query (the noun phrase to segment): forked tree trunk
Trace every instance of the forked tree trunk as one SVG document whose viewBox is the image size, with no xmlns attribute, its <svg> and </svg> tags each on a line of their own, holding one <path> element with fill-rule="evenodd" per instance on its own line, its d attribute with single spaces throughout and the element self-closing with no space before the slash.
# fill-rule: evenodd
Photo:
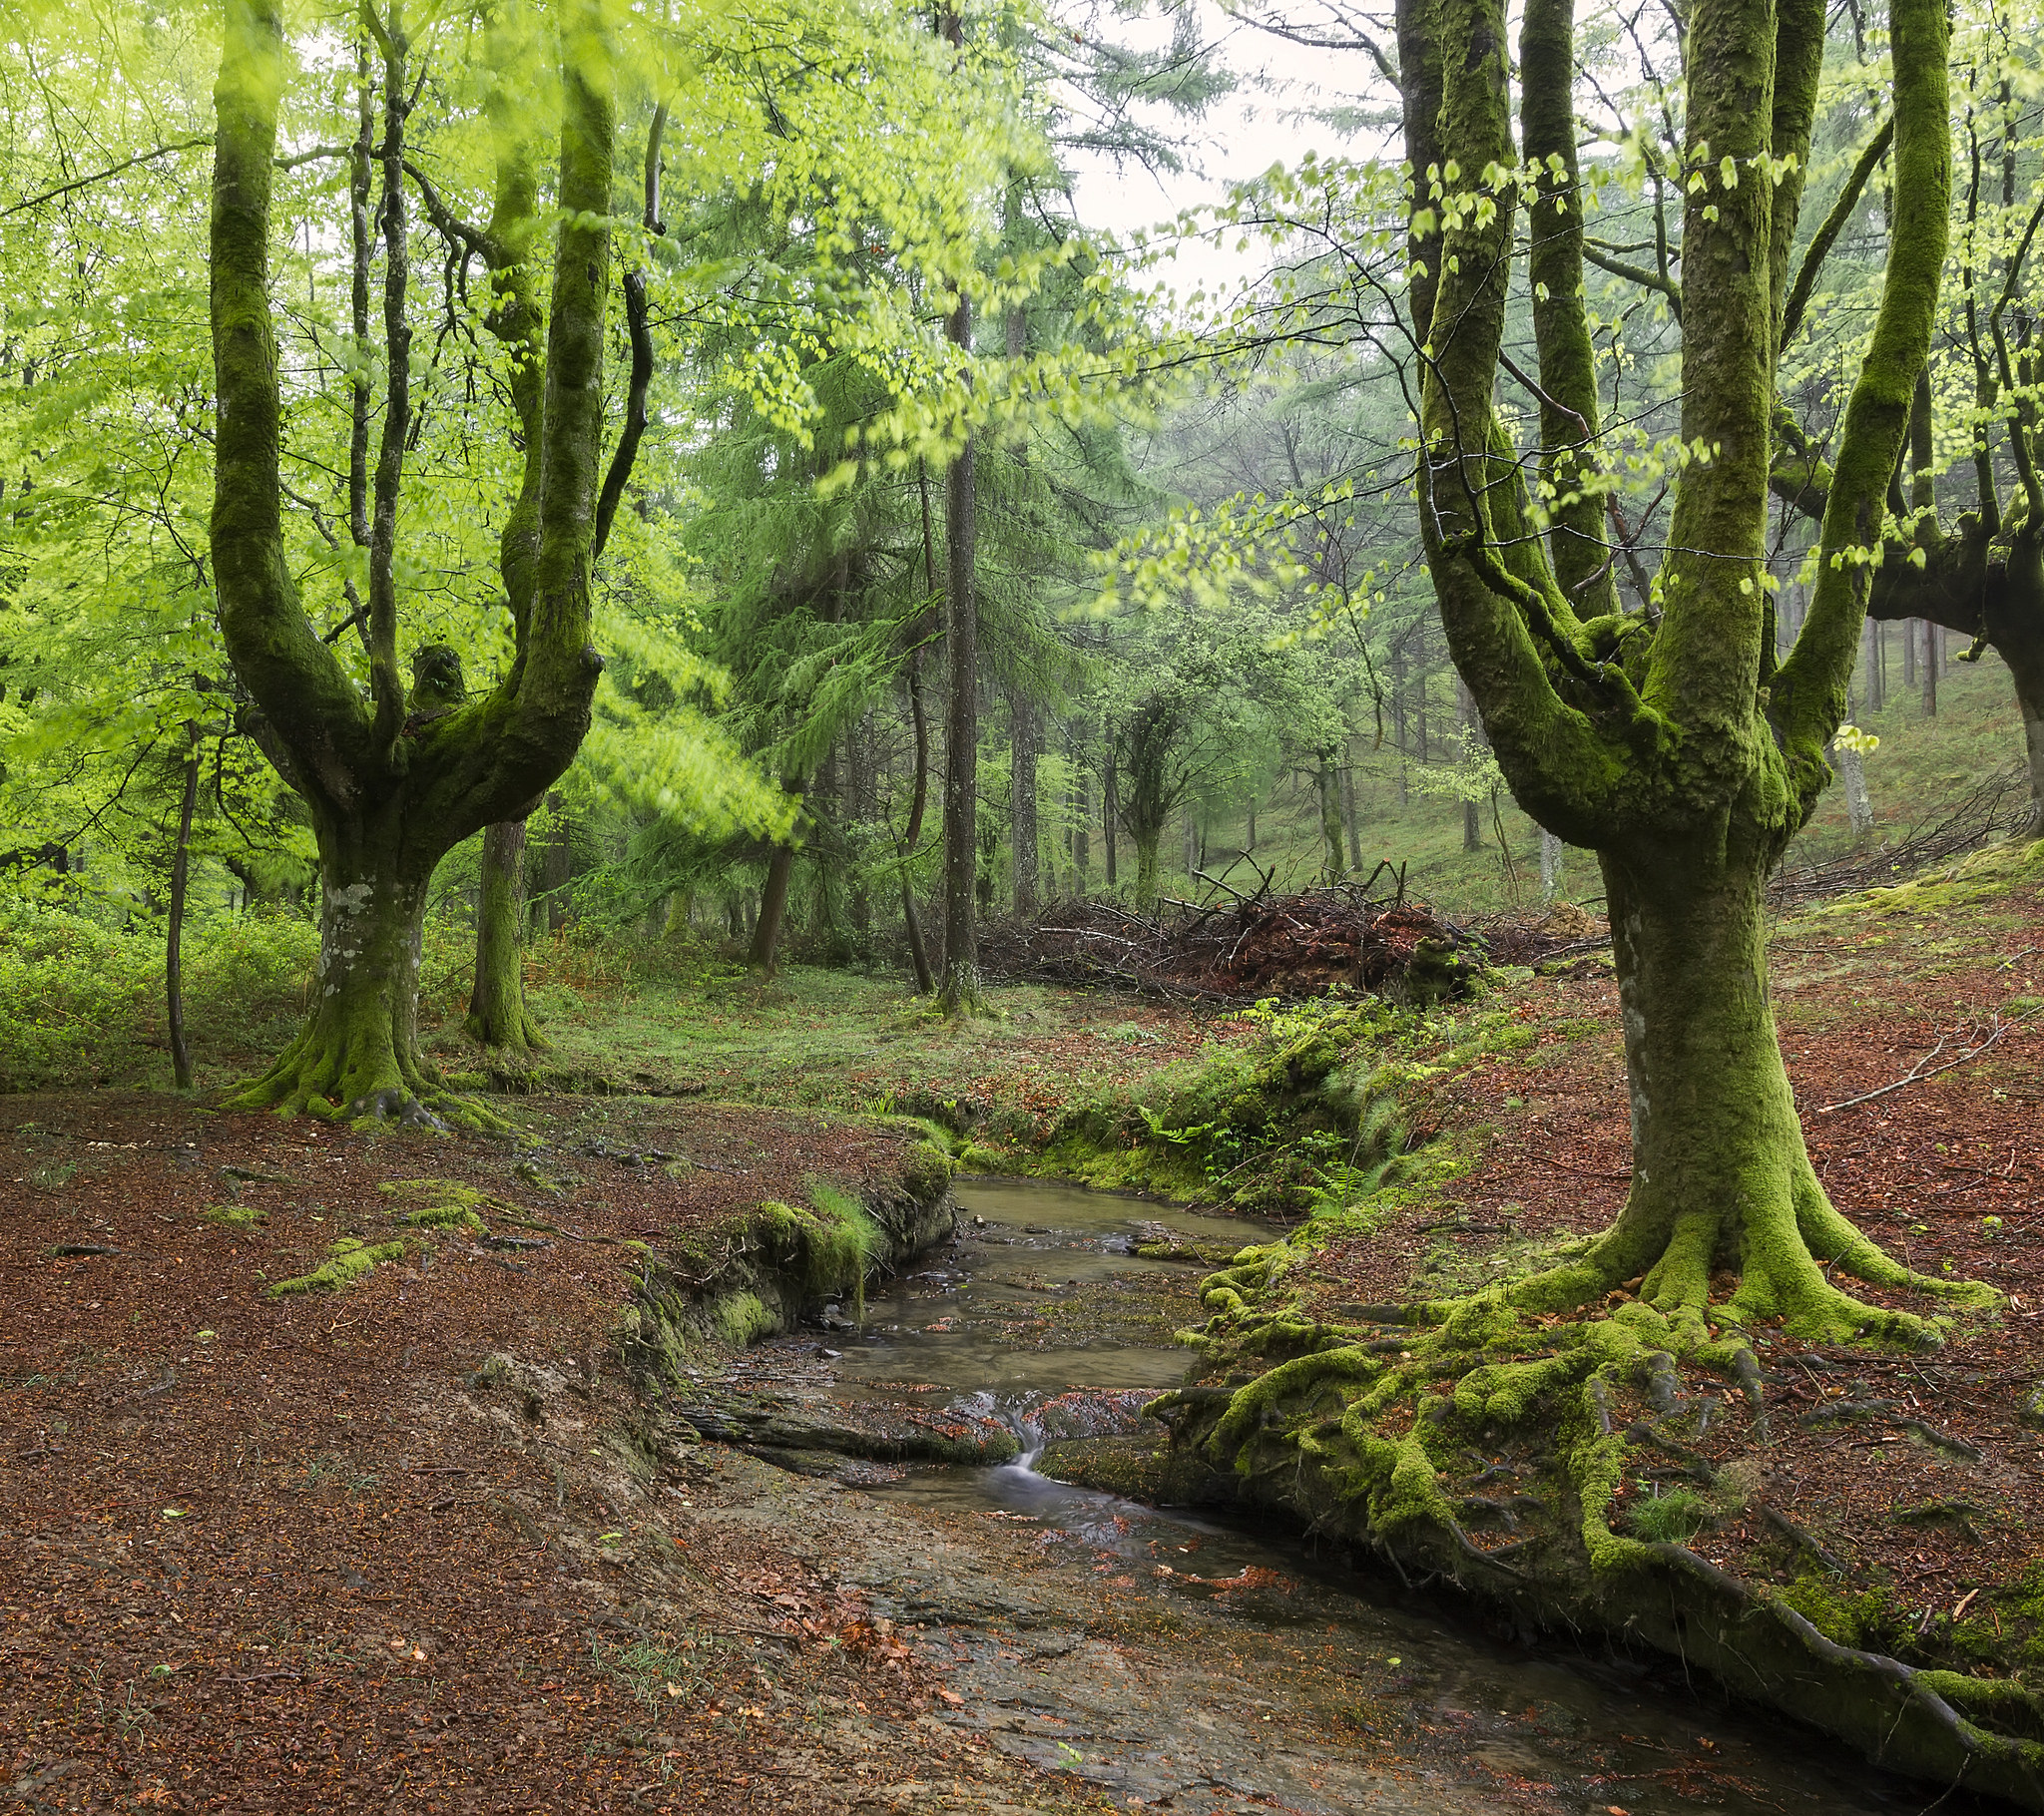
<svg viewBox="0 0 2044 1816">
<path fill-rule="evenodd" d="M 480 891 L 475 977 L 465 1025 L 468 1036 L 481 1045 L 516 1057 L 548 1045 L 530 1020 L 523 989 L 524 863 L 527 829 L 524 819 L 494 823 L 485 829 L 480 864 Z"/>
</svg>

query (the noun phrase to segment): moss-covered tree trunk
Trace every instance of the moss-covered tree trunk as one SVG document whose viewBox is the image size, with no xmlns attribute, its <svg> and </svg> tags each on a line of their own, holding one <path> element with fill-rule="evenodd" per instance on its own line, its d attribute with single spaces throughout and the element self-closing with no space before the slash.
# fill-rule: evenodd
<svg viewBox="0 0 2044 1816">
<path fill-rule="evenodd" d="M 523 991 L 524 868 L 527 828 L 523 819 L 495 823 L 485 829 L 479 869 L 478 935 L 473 986 L 465 1026 L 470 1039 L 515 1059 L 547 1045 L 530 1018 Z"/>
<path fill-rule="evenodd" d="M 219 420 L 211 542 L 223 635 L 238 676 L 255 702 L 250 729 L 307 805 L 319 845 L 323 903 L 320 993 L 310 1021 L 275 1067 L 234 1101 L 246 1106 L 421 1121 L 438 1112 L 477 1116 L 438 1091 L 416 1048 L 417 957 L 425 891 L 440 857 L 476 829 L 522 815 L 571 760 L 585 731 L 602 663 L 591 645 L 590 568 L 603 434 L 603 367 L 614 138 L 609 21 L 600 0 L 573 0 L 560 29 L 560 146 L 550 303 L 541 311 L 532 287 L 543 235 L 531 106 L 493 105 L 498 189 L 487 227 L 466 226 L 406 160 L 406 125 L 420 91 L 402 7 L 371 23 L 381 61 L 382 120 L 372 148 L 367 62 L 351 193 L 357 207 L 357 332 L 367 327 L 366 201 L 372 163 L 381 171 L 383 384 L 380 445 L 370 466 L 365 381 L 356 379 L 349 524 L 366 557 L 366 598 L 347 597 L 367 661 L 368 696 L 304 611 L 284 530 L 280 470 L 285 428 L 269 287 L 270 191 L 288 63 L 278 0 L 228 0 L 217 108 L 211 241 L 211 310 Z M 492 329 L 519 350 L 512 385 L 526 467 L 502 537 L 502 566 L 515 654 L 504 680 L 482 697 L 466 697 L 455 653 L 432 645 L 413 654 L 410 693 L 399 678 L 404 465 L 410 432 L 409 206 L 416 188 L 462 268 L 479 256 L 492 276 Z M 485 58 L 504 58 L 497 94 L 530 93 L 530 70 L 511 66 L 531 45 L 493 34 Z"/>
<path fill-rule="evenodd" d="M 1344 835 L 1338 774 L 1334 767 L 1334 751 L 1322 751 L 1319 756 L 1315 779 L 1321 831 L 1326 855 L 1326 872 L 1330 883 L 1339 881 L 1345 876 L 1347 867 L 1344 851 Z"/>
<path fill-rule="evenodd" d="M 349 1120 L 371 1117 L 431 1123 L 421 1100 L 431 1098 L 433 1083 L 417 1052 L 417 1008 L 423 920 L 434 863 L 407 845 L 402 808 L 393 804 L 374 816 L 316 825 L 320 868 L 320 944 L 311 1017 L 272 1068 L 242 1095 L 245 1103 Z"/>
<path fill-rule="evenodd" d="M 1159 894 L 1159 857 L 1162 831 L 1152 828 L 1136 830 L 1134 835 L 1137 863 L 1135 898 L 1137 906 L 1147 908 L 1155 905 Z"/>
<path fill-rule="evenodd" d="M 1844 552 L 1875 545 L 1926 355 L 1948 223 L 1947 23 L 1939 0 L 1894 0 L 1894 239 L 1875 323 L 1822 489 L 1819 580 L 1792 647 L 1779 662 L 1767 562 L 1777 359 L 1821 68 L 1825 19 L 1819 0 L 1703 0 L 1686 15 L 1687 146 L 1679 282 L 1663 275 L 1683 332 L 1682 435 L 1714 454 L 1678 477 L 1659 619 L 1615 614 L 1595 501 L 1571 496 L 1598 459 L 1596 368 L 1580 284 L 1584 201 L 1574 177 L 1570 0 L 1528 0 L 1523 44 L 1525 159 L 1513 141 L 1503 0 L 1401 0 L 1399 38 L 1413 194 L 1410 303 L 1424 343 L 1420 526 L 1451 652 L 1513 795 L 1553 834 L 1598 853 L 1611 905 L 1633 1107 L 1634 1179 L 1614 1226 L 1570 1263 L 1480 1297 L 1547 1311 L 1593 1307 L 1609 1289 L 1637 1281 L 1645 1306 L 1629 1336 L 1733 1360 L 1740 1325 L 1774 1314 L 1807 1335 L 1833 1339 L 1863 1330 L 1935 1340 L 1925 1319 L 1856 1302 L 1823 1271 L 1928 1289 L 1832 1210 L 1809 1166 L 1769 1004 L 1761 897 L 1766 877 L 1829 779 L 1823 753 L 1841 719 L 1872 572 Z M 1526 167 L 1539 171 L 1530 198 L 1543 468 L 1556 493 L 1538 506 L 1494 402 Z M 1713 1270 L 1739 1283 L 1712 1303 Z"/>
<path fill-rule="evenodd" d="M 1766 958 L 1765 881 L 1776 856 L 1775 841 L 1734 827 L 1717 862 L 1697 848 L 1671 847 L 1602 858 L 1621 1002 L 1632 1127 L 1633 1181 L 1620 1218 L 1574 1268 L 1547 1277 L 1547 1294 L 1568 1304 L 1643 1277 L 1636 1294 L 1670 1321 L 1678 1341 L 1702 1347 L 1721 1331 L 1780 1316 L 1791 1332 L 1819 1341 L 1921 1332 L 1920 1319 L 1880 1311 L 1852 1299 L 1827 1277 L 1827 1268 L 1884 1285 L 1933 1285 L 1895 1264 L 1833 1209 L 1809 1161 L 1773 1015 Z M 1712 1300 L 1713 1275 L 1738 1287 Z"/>
</svg>

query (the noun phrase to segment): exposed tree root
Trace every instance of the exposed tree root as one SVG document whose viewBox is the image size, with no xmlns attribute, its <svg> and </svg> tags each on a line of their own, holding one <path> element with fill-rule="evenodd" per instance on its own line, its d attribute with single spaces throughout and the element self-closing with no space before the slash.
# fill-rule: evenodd
<svg viewBox="0 0 2044 1816">
<path fill-rule="evenodd" d="M 1578 1502 L 1582 1546 L 1597 1571 L 1640 1565 L 1654 1541 L 1615 1533 L 1611 1520 L 1629 1446 L 1643 1441 L 1680 1458 L 1694 1453 L 1676 1437 L 1650 1423 L 1684 1415 L 1680 1364 L 1700 1364 L 1744 1390 L 1766 1439 L 1763 1372 L 1748 1330 L 1766 1319 L 1803 1340 L 1934 1347 L 1943 1342 L 1939 1318 L 1866 1304 L 1830 1282 L 1830 1272 L 1939 1297 L 1950 1306 L 1985 1309 L 2000 1301 L 1990 1286 L 1924 1276 L 1895 1262 L 1832 1209 L 1811 1173 L 1805 1189 L 1783 1191 L 1775 1241 L 1755 1237 L 1767 1221 L 1748 1218 L 1743 1272 L 1730 1298 L 1710 1300 L 1711 1264 L 1722 1243 L 1715 1218 L 1674 1216 L 1656 1253 L 1642 1219 L 1626 1218 L 1552 1267 L 1463 1296 L 1367 1308 L 1373 1328 L 1306 1323 L 1281 1302 L 1288 1243 L 1250 1250 L 1206 1282 L 1209 1348 L 1231 1357 L 1288 1357 L 1231 1393 L 1203 1443 L 1208 1459 L 1239 1470 L 1268 1467 L 1274 1445 L 1314 1461 L 1334 1492 L 1357 1503 L 1368 1532 L 1385 1540 L 1413 1522 L 1431 1523 L 1472 1564 L 1516 1574 L 1467 1538 L 1442 1482 L 1446 1466 L 1517 1427 L 1539 1425 Z M 1629 1388 L 1646 1401 L 1648 1421 L 1614 1418 L 1615 1395 Z M 1164 1397 L 1159 1409 L 1215 1405 L 1205 1389 Z"/>
<path fill-rule="evenodd" d="M 316 1022 L 302 1031 L 266 1073 L 226 1100 L 223 1108 L 273 1111 L 280 1115 L 304 1114 L 329 1123 L 420 1128 L 444 1134 L 454 1129 L 487 1134 L 505 1133 L 510 1125 L 474 1100 L 446 1090 L 438 1077 L 386 1041 L 351 1048 L 321 1032 Z"/>
</svg>

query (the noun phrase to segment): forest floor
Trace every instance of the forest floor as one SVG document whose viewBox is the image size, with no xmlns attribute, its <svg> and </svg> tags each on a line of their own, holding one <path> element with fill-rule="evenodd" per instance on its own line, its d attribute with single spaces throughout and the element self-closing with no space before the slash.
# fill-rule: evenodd
<svg viewBox="0 0 2044 1816">
<path fill-rule="evenodd" d="M 701 996 L 717 1026 L 680 1032 L 644 999 L 592 1002 L 575 1038 L 666 1095 L 501 1099 L 521 1137 L 507 1142 L 434 1140 L 211 1113 L 163 1093 L 61 1093 L 0 1104 L 0 1792 L 32 1810 L 1104 1809 L 1102 1794 L 1003 1754 L 947 1684 L 945 1656 L 875 1613 L 857 1572 L 875 1537 L 848 1516 L 840 1534 L 810 1489 L 780 1521 L 759 1465 L 704 1445 L 685 1456 L 661 1450 L 615 1360 L 615 1332 L 642 1254 L 697 1246 L 768 1197 L 800 1201 L 818 1177 L 852 1189 L 897 1172 L 912 1135 L 867 1114 L 970 1099 L 1045 1126 L 1064 1102 L 1243 1036 L 1244 1024 L 1183 1010 L 1040 990 L 997 993 L 998 1014 L 962 1034 L 938 1029 L 880 980 L 732 980 Z M 1930 1267 L 1990 1280 L 2010 1295 L 2006 1314 L 1964 1325 L 1935 1356 L 1813 1349 L 1764 1332 L 1775 1409 L 1763 1494 L 1694 1544 L 1705 1556 L 1754 1581 L 1811 1585 L 1810 1560 L 1762 1507 L 1822 1547 L 1826 1604 L 1862 1622 L 1861 1642 L 2008 1672 L 2044 1658 L 2044 1440 L 2019 1415 L 2044 1368 L 2044 896 L 2036 874 L 1979 861 L 1957 875 L 1805 913 L 1780 924 L 1773 945 L 1785 1046 L 1820 1172 L 1839 1205 L 1884 1243 Z M 1471 1164 L 1431 1201 L 1399 1203 L 1373 1232 L 1320 1248 L 1308 1304 L 1336 1306 L 1492 1277 L 1494 1269 L 1617 1210 L 1626 1172 L 1626 1114 L 1608 963 L 1593 959 L 1559 979 L 1516 975 L 1473 1011 L 1494 1034 L 1443 1059 L 1405 1105 L 1420 1134 L 1446 1132 Z M 1521 1794 L 1437 1784 L 1430 1741 L 1390 1724 L 1355 1745 L 1382 1785 L 1411 1784 L 1383 1807 L 1507 1807 Z M 337 1242 L 408 1242 L 335 1295 L 264 1290 L 319 1265 Z M 1730 1394 L 1702 1450 L 1751 1450 L 1750 1412 Z M 1970 1051 L 2004 1029 L 1978 1057 L 1856 1108 L 1825 1108 Z M 407 1211 L 479 1207 L 502 1247 L 458 1223 L 400 1224 Z"/>
<path fill-rule="evenodd" d="M 2024 1410 L 2044 1376 L 2044 1151 L 2038 1134 L 2044 1070 L 2044 865 L 2006 846 L 1909 885 L 1848 899 L 1778 922 L 1770 948 L 1784 1049 L 1814 1164 L 1836 1206 L 1891 1252 L 1921 1271 L 1990 1282 L 2008 1296 L 2003 1311 L 1959 1319 L 1941 1350 L 1926 1354 L 1805 1343 L 1763 1325 L 1755 1336 L 1770 1382 L 1765 1428 L 1734 1387 L 1692 1369 L 1682 1384 L 1722 1403 L 1694 1447 L 1720 1471 L 1743 1457 L 1754 1474 L 1743 1506 L 1721 1510 L 1690 1545 L 1703 1557 L 1749 1583 L 1770 1585 L 1842 1641 L 1949 1668 L 2010 1676 L 2044 1666 L 2044 1418 Z M 1435 1194 L 1399 1199 L 1371 1232 L 1334 1239 L 1285 1274 L 1305 1314 L 1339 1320 L 1341 1306 L 1450 1295 L 1530 1265 L 1563 1238 L 1604 1228 L 1622 1207 L 1629 1171 L 1629 1119 L 1615 982 L 1601 962 L 1510 992 L 1508 1036 L 1426 1078 L 1405 1100 L 1414 1128 L 1457 1137 L 1470 1164 Z M 1659 1468 L 1625 1483 L 1620 1509 L 1666 1494 L 1686 1472 Z M 1913 1294 L 1850 1286 L 1870 1302 L 1923 1307 Z M 1643 1400 L 1612 1407 L 1616 1427 L 1648 1411 Z M 1494 1467 L 1492 1497 L 1510 1497 L 1516 1476 Z"/>
</svg>

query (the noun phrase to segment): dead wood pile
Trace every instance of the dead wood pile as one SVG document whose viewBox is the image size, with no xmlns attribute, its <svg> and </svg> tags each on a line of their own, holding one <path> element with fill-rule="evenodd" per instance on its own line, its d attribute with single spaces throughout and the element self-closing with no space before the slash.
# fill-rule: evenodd
<svg viewBox="0 0 2044 1816">
<path fill-rule="evenodd" d="M 1867 846 L 1821 864 L 1780 871 L 1770 884 L 1770 899 L 1777 907 L 1793 907 L 1824 898 L 1904 881 L 1918 872 L 2021 830 L 2030 813 L 2030 789 L 2027 766 L 2019 760 L 1987 778 L 1927 826 L 1912 828 L 1895 843 Z"/>
<path fill-rule="evenodd" d="M 1367 884 L 1343 883 L 1284 896 L 1226 894 L 1202 904 L 1167 899 L 1150 913 L 1106 900 L 1067 901 L 1049 905 L 1035 921 L 993 922 L 980 933 L 980 961 L 985 974 L 1002 981 L 1101 986 L 1178 999 L 1244 1003 L 1266 998 L 1316 995 L 1338 984 L 1403 1001 L 1431 1001 L 1459 993 L 1488 964 L 1524 964 L 1602 943 L 1603 925 L 1576 909 L 1561 907 L 1534 921 L 1501 916 L 1459 924 L 1401 889 L 1374 895 Z"/>
</svg>

